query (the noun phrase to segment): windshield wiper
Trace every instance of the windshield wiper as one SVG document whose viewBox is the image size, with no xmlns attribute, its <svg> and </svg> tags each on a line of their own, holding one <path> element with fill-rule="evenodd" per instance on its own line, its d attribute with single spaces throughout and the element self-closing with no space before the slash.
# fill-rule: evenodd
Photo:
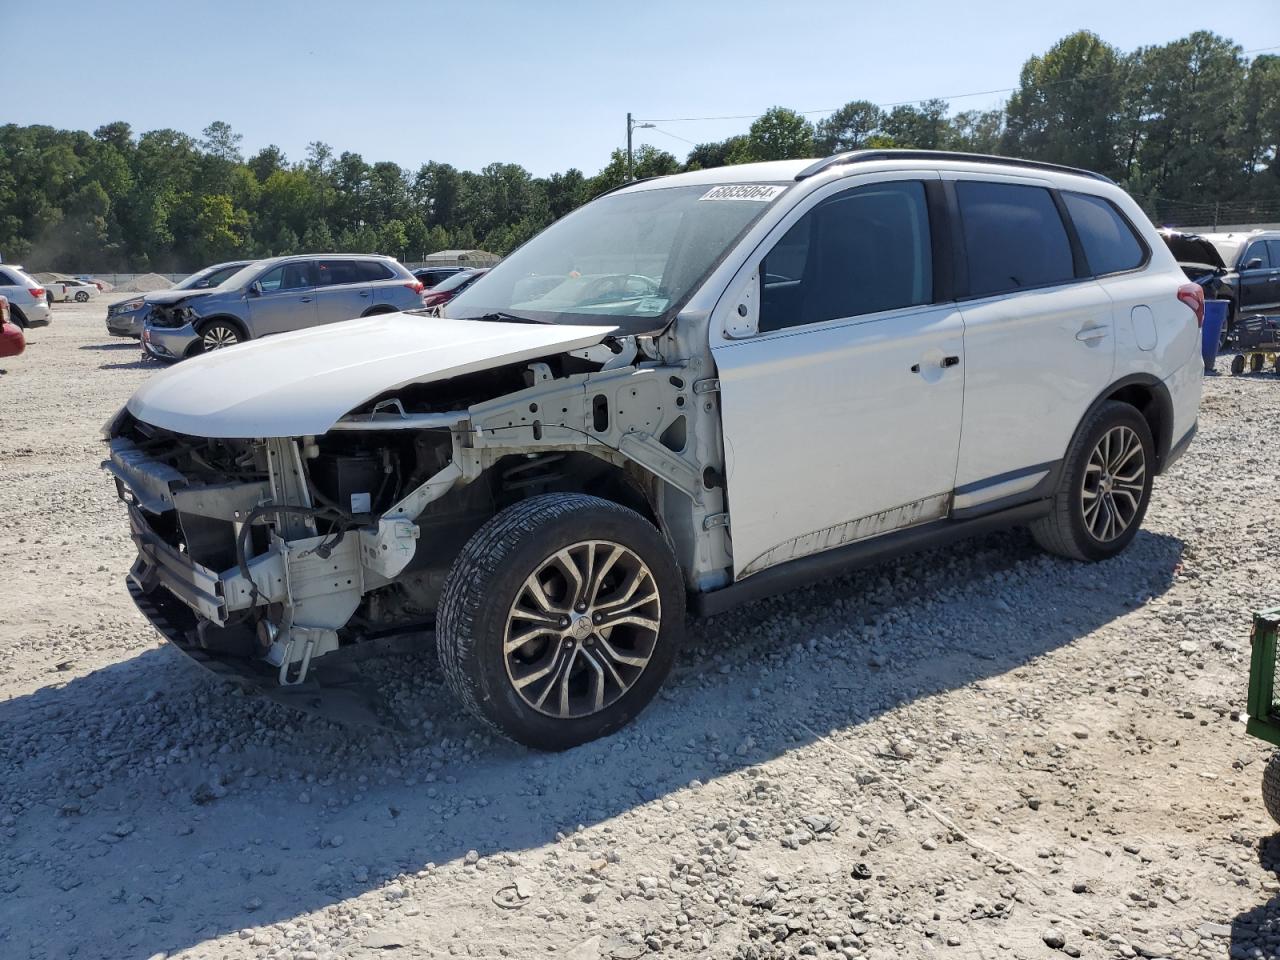
<svg viewBox="0 0 1280 960">
<path fill-rule="evenodd" d="M 531 324 L 538 324 L 540 321 L 527 317 L 501 311 L 496 311 L 480 315 L 460 318 L 466 320 L 496 322 L 511 322 Z"/>
</svg>

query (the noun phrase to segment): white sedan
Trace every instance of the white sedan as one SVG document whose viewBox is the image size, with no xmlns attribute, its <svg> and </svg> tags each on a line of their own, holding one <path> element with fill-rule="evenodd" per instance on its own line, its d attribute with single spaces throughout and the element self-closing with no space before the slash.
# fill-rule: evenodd
<svg viewBox="0 0 1280 960">
<path fill-rule="evenodd" d="M 98 295 L 99 289 L 94 283 L 77 279 L 49 282 L 46 286 L 54 301 L 67 302 L 65 301 L 85 302 Z"/>
</svg>

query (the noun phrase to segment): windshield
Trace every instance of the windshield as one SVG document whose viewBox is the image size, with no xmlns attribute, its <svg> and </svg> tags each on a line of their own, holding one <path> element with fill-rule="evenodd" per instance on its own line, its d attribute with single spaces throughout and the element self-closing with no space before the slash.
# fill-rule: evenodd
<svg viewBox="0 0 1280 960">
<path fill-rule="evenodd" d="M 432 288 L 432 292 L 447 292 L 465 284 L 474 278 L 477 274 L 473 271 L 466 271 L 454 274 L 443 280 Z"/>
<path fill-rule="evenodd" d="M 449 316 L 463 318 L 509 313 L 546 323 L 599 324 L 604 318 L 639 332 L 663 326 L 748 227 L 757 220 L 786 187 L 782 185 L 752 184 L 705 185 L 661 188 L 605 196 L 564 217 L 518 249 L 454 299 L 446 310 Z"/>
<path fill-rule="evenodd" d="M 174 289 L 183 290 L 198 288 L 216 287 L 244 267 L 240 265 L 206 268 L 191 275 L 175 285 Z"/>
</svg>

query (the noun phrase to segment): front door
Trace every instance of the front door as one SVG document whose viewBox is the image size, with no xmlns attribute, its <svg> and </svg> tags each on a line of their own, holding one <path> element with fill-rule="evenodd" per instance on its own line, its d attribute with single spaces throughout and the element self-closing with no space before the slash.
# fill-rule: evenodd
<svg viewBox="0 0 1280 960">
<path fill-rule="evenodd" d="M 953 304 L 935 304 L 929 205 L 921 179 L 903 179 L 832 190 L 801 207 L 780 224 L 764 260 L 745 269 L 760 276 L 758 332 L 740 339 L 714 334 L 711 345 L 719 376 L 735 576 L 742 577 L 790 560 L 945 516 L 954 484 L 964 385 L 963 322 Z"/>
<path fill-rule="evenodd" d="M 1240 261 L 1239 276 L 1239 311 L 1242 316 L 1260 309 L 1271 302 L 1272 275 L 1280 265 L 1273 262 L 1270 258 L 1267 240 L 1255 240 L 1248 244 Z"/>
<path fill-rule="evenodd" d="M 248 306 L 250 333 L 253 338 L 314 326 L 316 322 L 316 293 L 313 261 L 291 261 L 275 266 L 257 280 L 261 294 L 248 293 Z"/>
</svg>

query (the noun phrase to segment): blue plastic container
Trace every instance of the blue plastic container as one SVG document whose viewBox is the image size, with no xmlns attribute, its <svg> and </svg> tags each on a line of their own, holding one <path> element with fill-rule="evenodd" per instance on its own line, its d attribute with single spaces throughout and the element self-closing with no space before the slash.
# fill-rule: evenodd
<svg viewBox="0 0 1280 960">
<path fill-rule="evenodd" d="M 1205 372 L 1212 373 L 1219 348 L 1223 329 L 1226 322 L 1229 303 L 1225 300 L 1206 300 L 1202 330 L 1202 355 Z"/>
</svg>

